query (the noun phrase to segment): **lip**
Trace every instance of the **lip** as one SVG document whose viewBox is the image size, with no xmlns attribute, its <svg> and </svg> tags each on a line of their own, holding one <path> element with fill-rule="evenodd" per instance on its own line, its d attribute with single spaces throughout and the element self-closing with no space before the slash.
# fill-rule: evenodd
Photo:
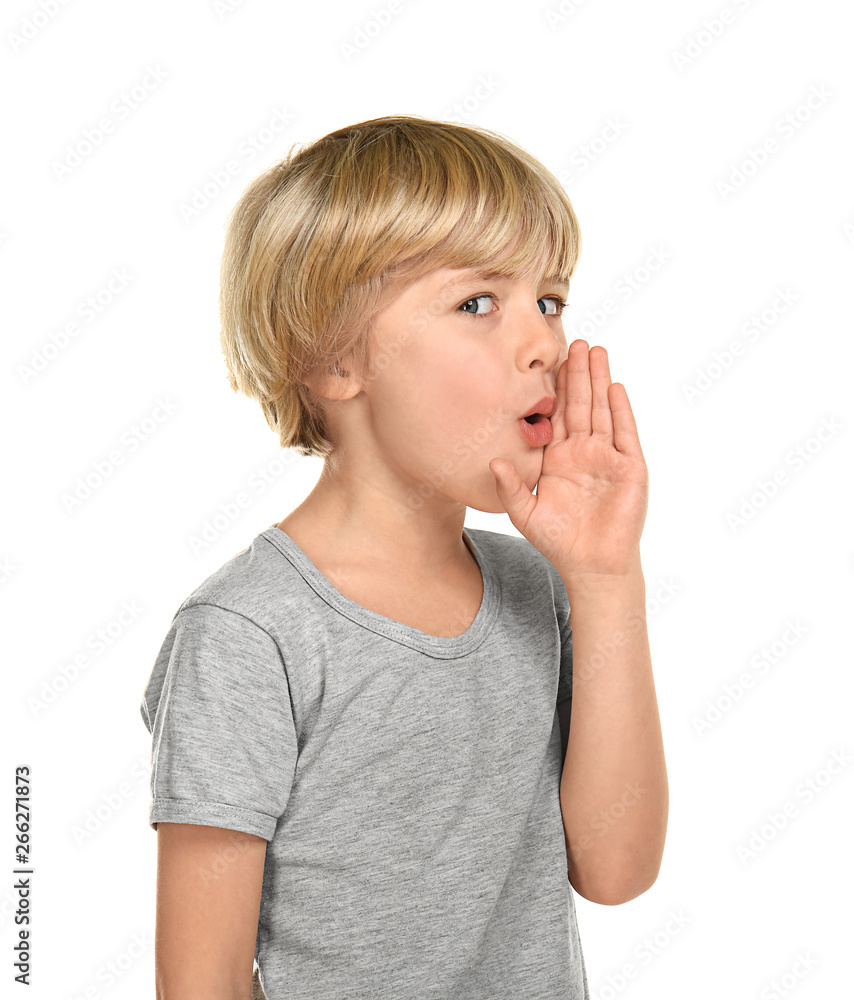
<svg viewBox="0 0 854 1000">
<path fill-rule="evenodd" d="M 547 417 L 540 414 L 534 423 L 530 423 L 522 417 L 518 421 L 520 431 L 526 443 L 533 447 L 543 447 L 552 441 L 553 431 L 551 420 Z"/>
<path fill-rule="evenodd" d="M 553 414 L 556 407 L 556 396 L 546 396 L 541 399 L 522 415 L 522 419 L 535 414 L 540 414 L 550 418 Z"/>
</svg>

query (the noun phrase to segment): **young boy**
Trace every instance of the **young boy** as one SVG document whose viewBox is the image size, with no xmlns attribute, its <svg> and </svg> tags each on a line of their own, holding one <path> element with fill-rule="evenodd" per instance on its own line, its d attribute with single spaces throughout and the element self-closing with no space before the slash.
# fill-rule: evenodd
<svg viewBox="0 0 854 1000">
<path fill-rule="evenodd" d="M 323 472 L 309 497 L 201 583 L 177 610 L 145 690 L 141 713 L 153 737 L 151 825 L 158 831 L 156 970 L 159 1000 L 249 998 L 255 958 L 255 995 L 306 1000 L 578 1000 L 589 995 L 572 891 L 609 906 L 634 898 L 655 883 L 663 852 L 667 815 L 667 780 L 648 644 L 639 542 L 647 506 L 647 473 L 625 388 L 611 381 L 605 349 L 578 340 L 567 346 L 560 318 L 581 242 L 572 206 L 552 173 L 507 139 L 484 129 L 400 115 L 344 127 L 290 156 L 250 184 L 230 217 L 222 271 L 222 341 L 232 387 L 258 400 L 282 447 L 325 458 Z M 467 507 L 507 515 L 520 536 L 463 527 Z"/>
</svg>

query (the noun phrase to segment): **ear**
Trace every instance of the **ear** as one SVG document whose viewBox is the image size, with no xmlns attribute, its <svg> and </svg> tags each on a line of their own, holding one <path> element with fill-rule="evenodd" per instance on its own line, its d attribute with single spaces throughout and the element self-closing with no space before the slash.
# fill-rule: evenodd
<svg viewBox="0 0 854 1000">
<path fill-rule="evenodd" d="M 340 362 L 335 362 L 324 371 L 320 370 L 314 371 L 304 379 L 304 383 L 311 390 L 313 394 L 327 400 L 339 401 L 352 398 L 360 393 L 364 387 L 362 380 L 353 372 L 351 360 L 347 358 Z"/>
</svg>

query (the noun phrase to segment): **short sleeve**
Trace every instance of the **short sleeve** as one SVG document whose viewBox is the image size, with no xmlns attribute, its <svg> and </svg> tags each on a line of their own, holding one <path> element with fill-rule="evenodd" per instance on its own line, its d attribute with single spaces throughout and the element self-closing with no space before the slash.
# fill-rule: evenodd
<svg viewBox="0 0 854 1000">
<path fill-rule="evenodd" d="M 140 712 L 152 738 L 151 802 L 148 822 L 155 829 L 160 821 L 216 826 L 248 833 L 270 840 L 288 801 L 297 757 L 297 742 L 285 666 L 278 644 L 265 630 L 241 614 L 211 604 L 195 604 L 179 610 L 162 645 L 144 694 Z"/>
</svg>

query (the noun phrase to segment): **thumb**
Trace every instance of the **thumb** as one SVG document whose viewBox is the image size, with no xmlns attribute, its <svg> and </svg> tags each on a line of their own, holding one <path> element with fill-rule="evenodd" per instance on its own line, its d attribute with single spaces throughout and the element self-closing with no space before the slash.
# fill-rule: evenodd
<svg viewBox="0 0 854 1000">
<path fill-rule="evenodd" d="M 522 527 L 528 520 L 537 503 L 535 496 L 530 492 L 513 464 L 507 459 L 494 459 L 488 464 L 496 482 L 496 491 L 499 499 L 517 530 L 522 531 Z"/>
</svg>

